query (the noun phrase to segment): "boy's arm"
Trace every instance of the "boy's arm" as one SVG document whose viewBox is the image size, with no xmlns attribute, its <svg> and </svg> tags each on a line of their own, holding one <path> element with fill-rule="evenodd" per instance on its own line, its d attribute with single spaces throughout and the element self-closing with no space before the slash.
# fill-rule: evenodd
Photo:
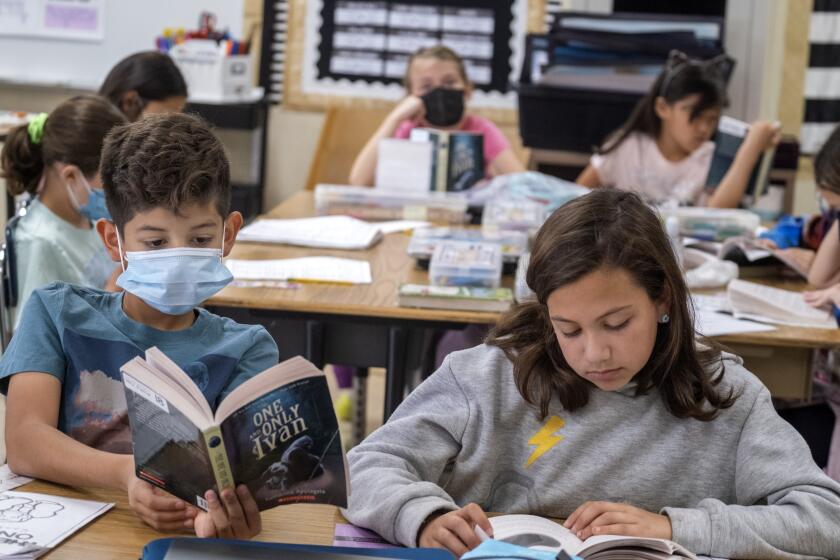
<svg viewBox="0 0 840 560">
<path fill-rule="evenodd" d="M 424 111 L 423 101 L 418 97 L 414 96 L 408 96 L 391 111 L 371 138 L 367 142 L 355 160 L 350 172 L 349 183 L 356 186 L 373 186 L 376 171 L 379 141 L 384 138 L 389 138 L 393 136 L 399 124 L 405 120 L 419 117 Z"/>
<path fill-rule="evenodd" d="M 19 474 L 76 487 L 103 487 L 127 491 L 131 506 L 141 519 L 157 530 L 180 530 L 191 526 L 196 512 L 182 501 L 167 494 L 136 478 L 134 474 L 133 456 L 100 451 L 78 442 L 57 429 L 61 394 L 61 382 L 53 375 L 37 372 L 23 372 L 12 376 L 9 383 L 7 403 L 6 432 L 7 457 L 10 469 Z"/>
<path fill-rule="evenodd" d="M 707 206 L 717 208 L 736 208 L 741 201 L 748 186 L 749 179 L 756 164 L 763 152 L 779 142 L 780 130 L 774 123 L 763 121 L 757 121 L 752 123 L 745 139 L 736 154 L 734 161 L 721 181 L 707 201 Z"/>
<path fill-rule="evenodd" d="M 808 283 L 817 288 L 824 288 L 840 282 L 840 230 L 840 220 L 836 220 L 825 235 L 817 251 L 811 267 L 808 272 Z"/>
</svg>

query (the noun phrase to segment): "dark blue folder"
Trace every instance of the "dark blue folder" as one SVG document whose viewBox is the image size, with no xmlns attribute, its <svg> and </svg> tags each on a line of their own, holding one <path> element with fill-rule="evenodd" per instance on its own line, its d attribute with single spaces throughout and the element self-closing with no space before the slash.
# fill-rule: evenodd
<svg viewBox="0 0 840 560">
<path fill-rule="evenodd" d="M 412 549 L 408 548 L 374 549 L 259 542 L 223 539 L 175 538 L 165 538 L 152 541 L 143 548 L 142 560 L 178 560 L 265 559 L 337 560 L 359 560 L 370 558 L 418 560 L 453 560 L 453 556 L 443 549 Z"/>
</svg>

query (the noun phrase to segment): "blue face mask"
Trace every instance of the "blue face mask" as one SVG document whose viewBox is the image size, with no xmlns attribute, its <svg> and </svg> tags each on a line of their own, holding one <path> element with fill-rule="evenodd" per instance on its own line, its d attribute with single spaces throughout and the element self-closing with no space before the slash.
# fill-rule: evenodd
<svg viewBox="0 0 840 560">
<path fill-rule="evenodd" d="M 111 216 L 106 206 L 105 195 L 103 189 L 94 189 L 89 183 L 85 177 L 80 173 L 79 175 L 88 194 L 88 202 L 84 205 L 80 204 L 71 186 L 67 184 L 68 193 L 74 206 L 78 212 L 92 222 L 96 222 L 100 219 L 105 219 L 111 221 Z"/>
<path fill-rule="evenodd" d="M 170 315 L 180 315 L 191 311 L 229 284 L 234 278 L 222 262 L 223 248 L 185 248 L 177 248 L 124 253 L 127 264 L 117 281 L 117 285 L 136 296 L 152 307 L 163 313 Z M 118 243 L 122 254 L 121 242 L 118 235 Z"/>
</svg>

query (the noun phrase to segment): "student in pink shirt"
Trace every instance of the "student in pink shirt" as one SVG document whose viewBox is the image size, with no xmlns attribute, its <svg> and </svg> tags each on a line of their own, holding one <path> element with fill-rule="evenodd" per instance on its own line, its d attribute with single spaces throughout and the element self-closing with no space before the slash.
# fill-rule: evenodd
<svg viewBox="0 0 840 560">
<path fill-rule="evenodd" d="M 412 129 L 422 127 L 482 133 L 484 137 L 484 159 L 486 163 L 485 175 L 489 177 L 509 173 L 525 171 L 523 164 L 517 159 L 501 131 L 489 120 L 479 116 L 467 114 L 465 106 L 472 96 L 473 86 L 467 77 L 463 61 L 453 50 L 441 45 L 419 49 L 409 60 L 404 82 L 407 95 L 389 114 L 358 155 L 351 170 L 349 181 L 351 185 L 370 186 L 374 183 L 379 141 L 384 138 L 408 138 Z"/>
</svg>

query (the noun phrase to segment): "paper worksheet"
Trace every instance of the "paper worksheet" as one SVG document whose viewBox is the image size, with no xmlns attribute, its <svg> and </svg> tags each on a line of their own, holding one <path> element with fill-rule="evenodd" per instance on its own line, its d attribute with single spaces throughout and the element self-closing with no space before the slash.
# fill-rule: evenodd
<svg viewBox="0 0 840 560">
<path fill-rule="evenodd" d="M 346 259 L 331 257 L 305 257 L 292 259 L 258 260 L 227 259 L 225 263 L 235 279 L 246 280 L 284 280 L 306 282 L 319 282 L 349 284 L 368 284 L 372 282 L 370 263 L 365 260 Z"/>
<path fill-rule="evenodd" d="M 286 244 L 310 247 L 340 249 L 368 249 L 382 237 L 380 229 L 376 226 L 349 216 L 324 216 L 322 217 L 284 220 L 276 219 L 258 220 L 243 228 L 236 237 L 238 241 Z"/>
<path fill-rule="evenodd" d="M 19 475 L 11 471 L 7 463 L 0 467 L 0 492 L 11 490 L 18 487 L 33 481 L 33 479 L 31 478 Z"/>
<path fill-rule="evenodd" d="M 8 491 L 0 494 L 0 530 L 4 536 L 0 541 L 0 558 L 36 558 L 44 554 L 94 519 L 112 508 L 114 504 L 75 499 L 43 494 Z"/>
</svg>

